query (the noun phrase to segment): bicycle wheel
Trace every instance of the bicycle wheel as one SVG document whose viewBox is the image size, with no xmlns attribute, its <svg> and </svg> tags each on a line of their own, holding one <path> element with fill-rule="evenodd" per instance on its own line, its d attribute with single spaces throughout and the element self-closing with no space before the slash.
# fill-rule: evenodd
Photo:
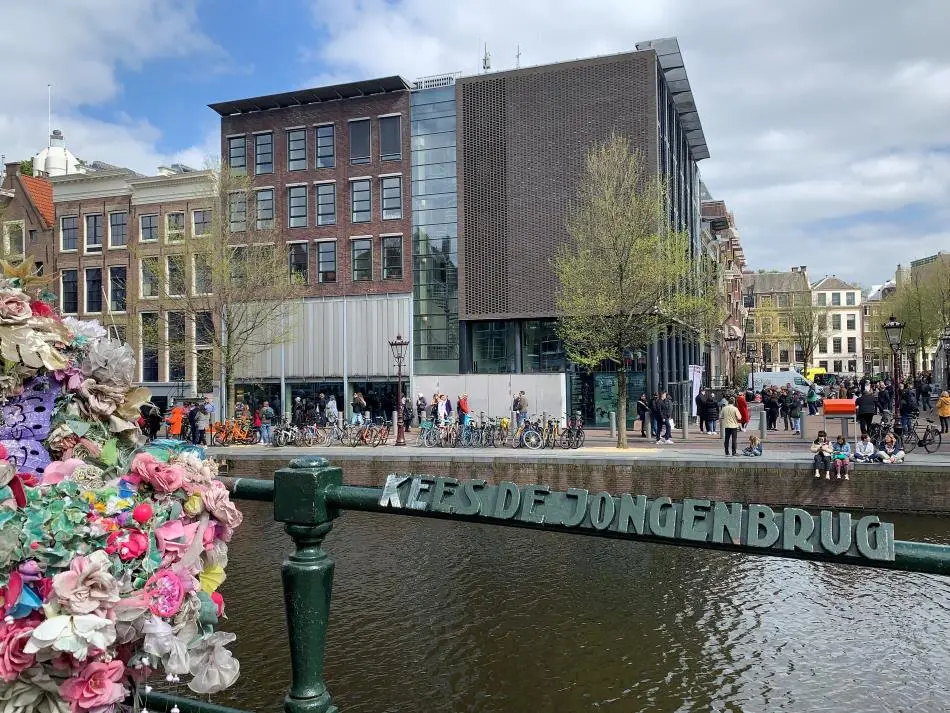
<svg viewBox="0 0 950 713">
<path fill-rule="evenodd" d="M 583 446 L 585 441 L 585 431 L 581 428 L 577 430 L 573 439 L 573 443 L 572 448 L 577 449 Z"/>
<path fill-rule="evenodd" d="M 924 436 L 923 443 L 925 450 L 929 453 L 933 453 L 940 448 L 942 441 L 942 435 L 939 429 L 934 426 L 928 426 Z"/>
<path fill-rule="evenodd" d="M 918 445 L 919 440 L 915 429 L 912 428 L 903 435 L 903 444 L 902 442 L 903 449 L 907 454 L 911 453 Z"/>
<path fill-rule="evenodd" d="M 216 430 L 213 435 L 212 440 L 212 444 L 215 446 L 224 446 L 225 444 L 224 433 L 220 430 Z"/>
<path fill-rule="evenodd" d="M 471 429 L 465 429 L 461 434 L 459 440 L 459 444 L 463 447 L 472 447 L 475 445 L 474 440 L 474 435 Z"/>
<path fill-rule="evenodd" d="M 543 445 L 543 440 L 540 433 L 534 430 L 526 430 L 523 434 L 521 440 L 525 447 L 532 450 L 540 449 Z"/>
<path fill-rule="evenodd" d="M 573 429 L 567 429 L 561 433 L 558 443 L 558 446 L 563 449 L 568 449 L 573 447 Z"/>
</svg>

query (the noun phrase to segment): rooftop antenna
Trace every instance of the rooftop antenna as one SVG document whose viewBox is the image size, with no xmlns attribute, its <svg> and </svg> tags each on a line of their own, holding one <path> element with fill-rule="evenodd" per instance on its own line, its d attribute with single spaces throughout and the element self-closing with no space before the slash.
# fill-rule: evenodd
<svg viewBox="0 0 950 713">
<path fill-rule="evenodd" d="M 482 66 L 483 72 L 488 72 L 491 67 L 490 62 L 491 58 L 490 54 L 487 49 L 487 41 L 484 47 L 484 53 L 482 61 Z"/>
<path fill-rule="evenodd" d="M 520 45 L 521 44 L 517 45 L 516 58 L 516 68 L 520 68 L 520 60 L 521 54 L 520 49 Z"/>
<path fill-rule="evenodd" d="M 51 147 L 51 136 L 52 132 L 51 123 L 51 84 L 47 84 L 48 90 L 48 147 Z"/>
</svg>

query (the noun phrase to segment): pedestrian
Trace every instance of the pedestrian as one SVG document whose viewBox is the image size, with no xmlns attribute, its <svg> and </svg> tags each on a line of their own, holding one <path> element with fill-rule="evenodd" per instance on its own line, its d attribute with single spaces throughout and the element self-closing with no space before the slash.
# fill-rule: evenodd
<svg viewBox="0 0 950 713">
<path fill-rule="evenodd" d="M 411 401 L 409 396 L 403 395 L 400 407 L 404 425 L 406 431 L 410 432 L 413 421 L 413 410 Z"/>
<path fill-rule="evenodd" d="M 521 390 L 513 401 L 512 410 L 516 412 L 517 426 L 520 427 L 526 419 L 528 414 L 528 400 L 523 389 Z"/>
<path fill-rule="evenodd" d="M 694 400 L 700 433 L 706 432 L 706 422 L 703 411 L 707 393 L 705 389 L 700 389 Z"/>
<path fill-rule="evenodd" d="M 878 401 L 874 394 L 870 392 L 866 392 L 857 397 L 856 402 L 857 419 L 859 423 L 861 434 L 866 434 L 870 431 L 874 417 L 878 409 Z"/>
<path fill-rule="evenodd" d="M 815 388 L 812 384 L 807 393 L 806 400 L 810 417 L 818 414 L 818 396 Z"/>
<path fill-rule="evenodd" d="M 649 406 L 646 393 L 644 391 L 640 396 L 636 404 L 638 419 L 640 423 L 641 437 L 646 439 L 647 435 L 646 430 L 647 417 L 649 413 Z"/>
<path fill-rule="evenodd" d="M 305 416 L 305 409 L 301 397 L 298 396 L 294 398 L 294 403 L 292 411 L 292 424 L 298 426 L 304 426 Z"/>
<path fill-rule="evenodd" d="M 740 430 L 744 431 L 750 420 L 750 415 L 748 406 L 747 395 L 740 393 L 737 397 L 737 401 L 736 405 L 740 413 L 741 418 L 740 423 Z"/>
<path fill-rule="evenodd" d="M 789 409 L 791 401 L 791 396 L 787 387 L 782 389 L 779 396 L 780 415 L 783 417 L 784 432 L 790 430 L 790 422 Z"/>
<path fill-rule="evenodd" d="M 248 416 L 249 410 L 242 397 L 238 397 L 234 408 L 235 418 L 239 423 L 245 420 Z"/>
<path fill-rule="evenodd" d="M 325 418 L 328 424 L 337 424 L 339 421 L 339 413 L 335 395 L 331 395 L 325 399 Z"/>
<path fill-rule="evenodd" d="M 741 415 L 735 404 L 735 399 L 730 397 L 726 405 L 722 410 L 720 414 L 720 418 L 722 429 L 724 433 L 724 451 L 726 456 L 737 456 L 737 436 L 741 421 Z"/>
<path fill-rule="evenodd" d="M 708 434 L 714 437 L 718 436 L 717 429 L 717 422 L 720 417 L 720 408 L 715 396 L 712 392 L 706 391 L 702 404 L 702 418 L 705 424 L 705 429 Z"/>
<path fill-rule="evenodd" d="M 185 408 L 181 405 L 173 405 L 170 414 L 166 419 L 168 426 L 168 434 L 170 438 L 177 439 L 181 439 L 182 435 L 182 430 L 186 415 Z"/>
<path fill-rule="evenodd" d="M 658 433 L 657 444 L 673 444 L 671 429 L 671 424 L 673 409 L 673 404 L 667 393 L 663 390 L 658 401 L 658 413 L 663 431 Z M 661 438 L 660 433 L 663 434 Z"/>
<path fill-rule="evenodd" d="M 801 425 L 802 403 L 800 396 L 796 393 L 792 397 L 791 403 L 789 407 L 789 418 L 790 418 L 793 431 L 793 435 L 801 436 Z"/>
<path fill-rule="evenodd" d="M 149 439 L 154 440 L 157 436 L 161 426 L 162 420 L 161 413 L 157 406 L 153 403 L 149 403 L 146 418 Z"/>
<path fill-rule="evenodd" d="M 764 406 L 767 416 L 767 430 L 777 431 L 777 423 L 780 407 L 779 399 L 775 392 L 770 389 L 767 393 L 763 400 Z"/>
<path fill-rule="evenodd" d="M 901 393 L 900 413 L 902 433 L 909 433 L 912 429 L 912 420 L 919 414 L 919 409 L 915 390 L 908 385 Z"/>
<path fill-rule="evenodd" d="M 355 392 L 351 405 L 352 413 L 351 424 L 362 424 L 364 420 L 364 413 L 367 408 L 367 402 L 364 398 L 361 392 Z"/>
<path fill-rule="evenodd" d="M 457 412 L 460 425 L 464 426 L 469 422 L 470 416 L 470 408 L 468 402 L 468 394 L 462 394 L 458 396 L 457 407 Z"/>
<path fill-rule="evenodd" d="M 271 428 L 276 416 L 275 411 L 270 405 L 268 401 L 264 401 L 259 412 L 260 422 L 261 442 L 267 444 L 271 443 L 272 437 Z"/>
<path fill-rule="evenodd" d="M 950 428 L 950 392 L 942 391 L 937 401 L 936 406 L 937 413 L 940 419 L 941 429 L 941 433 L 948 433 L 948 428 Z"/>
<path fill-rule="evenodd" d="M 428 404 L 422 392 L 419 392 L 417 398 L 415 407 L 418 420 L 421 426 L 423 419 L 424 421 L 428 408 Z"/>
<path fill-rule="evenodd" d="M 924 380 L 921 386 L 920 394 L 921 398 L 921 408 L 926 411 L 929 411 L 932 407 L 932 387 L 928 380 Z"/>
<path fill-rule="evenodd" d="M 318 396 L 316 406 L 317 406 L 317 410 L 322 420 L 326 420 L 327 398 L 324 392 L 320 392 Z"/>
<path fill-rule="evenodd" d="M 208 411 L 205 404 L 202 404 L 197 410 L 195 421 L 195 430 L 192 442 L 195 445 L 206 445 L 205 440 L 205 436 L 211 422 L 211 412 Z"/>
<path fill-rule="evenodd" d="M 658 393 L 654 392 L 649 402 L 649 407 L 652 432 L 654 438 L 658 443 L 661 439 L 661 435 L 662 431 L 661 426 L 661 418 L 659 406 L 660 397 Z"/>
<path fill-rule="evenodd" d="M 815 470 L 815 478 L 821 478 L 821 471 L 824 471 L 824 478 L 830 480 L 831 460 L 833 449 L 832 445 L 828 441 L 827 434 L 824 430 L 820 430 L 810 449 L 814 454 L 813 463 Z"/>
</svg>

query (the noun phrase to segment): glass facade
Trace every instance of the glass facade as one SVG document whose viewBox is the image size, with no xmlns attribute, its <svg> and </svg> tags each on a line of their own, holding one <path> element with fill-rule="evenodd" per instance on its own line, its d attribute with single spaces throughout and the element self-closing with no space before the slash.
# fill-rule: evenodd
<svg viewBox="0 0 950 713">
<path fill-rule="evenodd" d="M 412 93 L 411 123 L 413 236 L 412 244 L 414 288 L 414 372 L 418 374 L 450 374 L 459 372 L 458 271 L 458 245 L 455 124 L 456 116 L 455 86 L 419 90 Z M 497 357 L 486 362 L 498 371 L 510 371 L 501 367 L 508 357 Z M 490 350 L 494 355 L 499 350 L 493 345 Z"/>
</svg>

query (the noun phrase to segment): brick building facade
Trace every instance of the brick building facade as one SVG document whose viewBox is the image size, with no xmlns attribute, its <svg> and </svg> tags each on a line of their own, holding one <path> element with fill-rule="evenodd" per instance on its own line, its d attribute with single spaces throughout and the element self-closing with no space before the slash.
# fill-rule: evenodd
<svg viewBox="0 0 950 713">
<path fill-rule="evenodd" d="M 34 261 L 39 269 L 46 271 L 54 269 L 52 265 L 54 259 L 53 226 L 55 221 L 51 186 L 45 179 L 22 175 L 19 161 L 6 164 L 0 188 L 0 256 L 9 259 L 25 257 Z"/>
</svg>

